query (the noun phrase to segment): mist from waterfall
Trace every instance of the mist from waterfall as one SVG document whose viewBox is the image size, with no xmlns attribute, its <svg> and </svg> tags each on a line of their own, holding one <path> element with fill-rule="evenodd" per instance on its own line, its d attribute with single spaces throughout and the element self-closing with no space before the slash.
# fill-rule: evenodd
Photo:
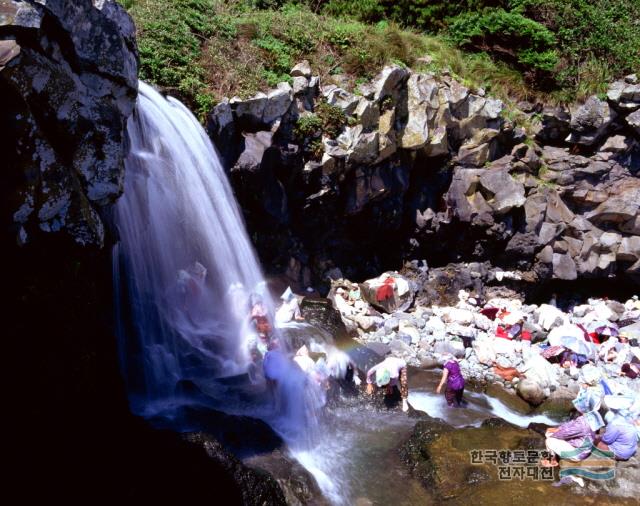
<svg viewBox="0 0 640 506">
<path fill-rule="evenodd" d="M 184 105 L 172 98 L 165 98 L 148 85 L 140 83 L 138 104 L 128 126 L 131 149 L 126 162 L 125 190 L 115 207 L 114 219 L 120 240 L 114 250 L 114 279 L 121 362 L 133 412 L 145 417 L 162 416 L 176 419 L 176 429 L 180 430 L 178 412 L 182 405 L 194 402 L 233 414 L 246 414 L 264 419 L 291 445 L 306 445 L 316 423 L 315 413 L 323 403 L 322 393 L 288 357 L 286 343 L 272 356 L 279 378 L 276 389 L 268 390 L 260 373 L 250 383 L 245 373 L 252 364 L 249 350 L 256 335 L 249 318 L 251 298 L 260 295 L 269 313 L 273 314 L 273 305 L 225 172 L 209 139 L 197 120 Z M 236 387 L 228 378 L 240 378 L 242 385 Z"/>
</svg>

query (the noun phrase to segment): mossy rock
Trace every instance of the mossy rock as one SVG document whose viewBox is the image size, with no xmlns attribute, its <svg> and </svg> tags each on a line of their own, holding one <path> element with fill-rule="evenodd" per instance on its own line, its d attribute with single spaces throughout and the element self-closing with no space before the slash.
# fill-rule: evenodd
<svg viewBox="0 0 640 506">
<path fill-rule="evenodd" d="M 544 436 L 530 430 L 519 428 L 499 419 L 490 419 L 477 428 L 473 427 L 454 429 L 441 421 L 421 421 L 416 424 L 413 434 L 401 449 L 401 455 L 415 477 L 439 499 L 453 505 L 461 504 L 487 505 L 504 504 L 530 504 L 532 500 L 550 502 L 556 505 L 593 504 L 627 504 L 628 499 L 604 495 L 598 490 L 588 496 L 584 495 L 575 487 L 553 488 L 550 480 L 517 479 L 501 480 L 499 476 L 499 464 L 487 463 L 473 464 L 471 452 L 481 450 L 544 450 Z"/>
</svg>

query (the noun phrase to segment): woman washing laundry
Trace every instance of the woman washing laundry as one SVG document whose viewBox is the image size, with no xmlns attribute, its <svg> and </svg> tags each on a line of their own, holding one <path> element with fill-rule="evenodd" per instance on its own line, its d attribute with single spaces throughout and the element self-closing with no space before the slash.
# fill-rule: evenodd
<svg viewBox="0 0 640 506">
<path fill-rule="evenodd" d="M 304 321 L 304 317 L 302 317 L 298 299 L 289 286 L 281 296 L 282 304 L 276 312 L 275 318 L 276 324 L 285 324 L 294 320 L 297 321 Z"/>
<path fill-rule="evenodd" d="M 402 411 L 408 411 L 408 391 L 407 368 L 406 362 L 402 359 L 394 357 L 388 357 L 384 360 L 367 371 L 367 394 L 372 395 L 375 389 L 374 385 L 379 388 L 386 387 L 385 395 L 389 396 L 393 394 L 393 387 L 399 387 L 402 400 Z"/>
<path fill-rule="evenodd" d="M 599 411 L 604 396 L 604 392 L 601 382 L 601 373 L 595 366 L 588 364 L 581 369 L 581 388 L 573 402 L 574 406 L 582 414 L 577 418 L 567 422 L 556 428 L 549 428 L 546 433 L 546 446 L 553 457 L 541 461 L 541 465 L 548 467 L 558 466 L 558 459 L 562 458 L 567 460 L 578 461 L 586 459 L 591 453 L 594 444 L 596 432 L 605 425 Z M 581 479 L 576 477 L 569 478 L 582 485 Z"/>
<path fill-rule="evenodd" d="M 460 367 L 455 357 L 451 354 L 447 354 L 444 359 L 443 374 L 440 382 L 436 390 L 439 395 L 446 382 L 445 395 L 448 406 L 453 407 L 460 407 L 466 404 L 463 398 L 465 384 L 465 380 L 461 373 Z"/>
</svg>

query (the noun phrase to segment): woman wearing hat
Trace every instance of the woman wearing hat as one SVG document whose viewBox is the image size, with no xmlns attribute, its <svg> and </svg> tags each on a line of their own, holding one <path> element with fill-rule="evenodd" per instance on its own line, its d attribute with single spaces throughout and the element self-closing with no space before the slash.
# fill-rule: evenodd
<svg viewBox="0 0 640 506">
<path fill-rule="evenodd" d="M 602 376 L 597 367 L 587 363 L 581 370 L 580 377 L 581 388 L 573 402 L 574 406 L 581 415 L 575 419 L 564 423 L 557 428 L 551 428 L 546 431 L 545 446 L 552 456 L 548 459 L 543 459 L 540 464 L 545 467 L 553 467 L 558 466 L 558 459 L 561 458 L 573 461 L 585 460 L 591 453 L 594 443 L 596 431 L 605 425 L 599 412 L 604 396 L 604 392 L 601 382 Z"/>
<path fill-rule="evenodd" d="M 407 365 L 403 359 L 388 356 L 385 360 L 370 369 L 367 373 L 367 393 L 371 395 L 374 391 L 374 382 L 377 387 L 386 387 L 386 395 L 391 395 L 393 392 L 393 387 L 398 385 L 402 399 L 402 411 L 408 411 L 408 404 L 407 400 L 408 396 Z"/>
</svg>

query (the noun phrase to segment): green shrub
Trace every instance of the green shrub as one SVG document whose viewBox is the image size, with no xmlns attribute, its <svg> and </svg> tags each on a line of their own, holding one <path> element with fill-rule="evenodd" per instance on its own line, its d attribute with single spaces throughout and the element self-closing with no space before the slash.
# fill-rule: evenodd
<svg viewBox="0 0 640 506">
<path fill-rule="evenodd" d="M 201 97 L 196 101 L 197 96 L 207 94 L 204 71 L 197 63 L 201 53 L 201 41 L 214 33 L 215 25 L 211 19 L 215 0 L 176 0 L 169 2 L 158 0 L 139 0 L 129 3 L 138 29 L 138 44 L 140 56 L 140 78 L 173 91 L 189 103 L 196 113 L 201 115 L 206 112 L 201 108 L 206 106 L 206 101 Z"/>
<path fill-rule="evenodd" d="M 300 141 L 305 139 L 319 137 L 322 135 L 323 123 L 321 119 L 315 114 L 310 114 L 299 117 L 294 128 L 294 136 Z"/>
<path fill-rule="evenodd" d="M 543 24 L 555 33 L 558 43 L 559 59 L 557 79 L 561 87 L 572 92 L 568 98 L 575 94 L 580 98 L 603 91 L 606 86 L 606 82 L 631 72 L 637 72 L 640 68 L 640 1 L 636 0 L 511 0 L 512 7 L 519 12 Z"/>
<path fill-rule="evenodd" d="M 382 20 L 385 16 L 385 9 L 379 0 L 329 0 L 323 8 L 323 12 L 329 15 L 344 17 L 352 17 L 361 21 L 368 22 L 376 22 Z"/>
<path fill-rule="evenodd" d="M 316 106 L 316 114 L 321 123 L 323 133 L 327 135 L 328 137 L 333 138 L 337 137 L 347 124 L 348 120 L 343 110 L 336 106 L 331 105 L 326 102 L 322 102 Z"/>
<path fill-rule="evenodd" d="M 547 72 L 551 72 L 557 64 L 558 60 L 555 50 L 556 39 L 552 32 L 543 25 L 516 12 L 509 12 L 501 9 L 487 9 L 480 12 L 470 12 L 459 15 L 454 19 L 449 27 L 449 33 L 452 40 L 460 46 L 489 52 L 500 59 L 520 65 L 524 69 Z"/>
</svg>

